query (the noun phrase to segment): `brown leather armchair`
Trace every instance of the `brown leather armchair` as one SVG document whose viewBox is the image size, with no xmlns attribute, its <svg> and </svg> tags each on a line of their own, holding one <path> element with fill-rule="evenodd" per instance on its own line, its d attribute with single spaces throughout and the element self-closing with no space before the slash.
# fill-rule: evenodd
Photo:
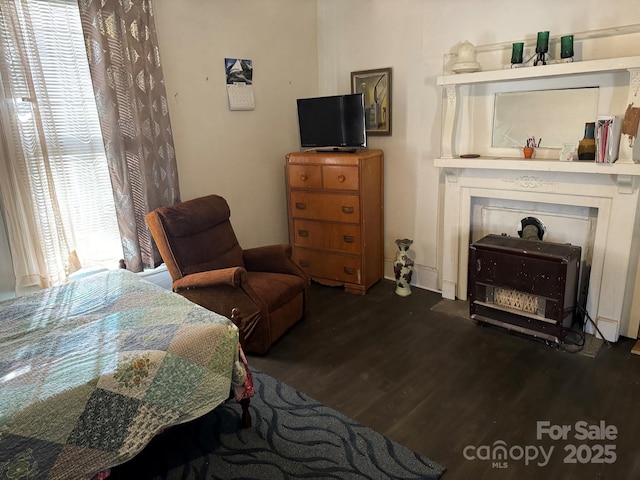
<svg viewBox="0 0 640 480">
<path fill-rule="evenodd" d="M 309 280 L 305 273 L 291 260 L 291 246 L 286 244 L 273 245 L 243 250 L 239 244 L 230 222 L 230 209 L 225 199 L 215 194 L 176 204 L 170 207 L 161 207 L 147 214 L 146 221 L 162 257 L 173 280 L 173 290 L 194 302 L 208 309 L 231 318 L 233 308 L 238 308 L 240 312 L 239 320 L 234 319 L 239 328 L 244 351 L 254 353 L 266 353 L 274 342 L 305 315 L 307 309 Z"/>
</svg>

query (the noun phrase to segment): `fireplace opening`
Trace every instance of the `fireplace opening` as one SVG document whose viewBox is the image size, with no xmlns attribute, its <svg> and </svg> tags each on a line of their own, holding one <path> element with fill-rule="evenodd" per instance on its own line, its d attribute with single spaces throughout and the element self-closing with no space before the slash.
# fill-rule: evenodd
<svg viewBox="0 0 640 480">
<path fill-rule="evenodd" d="M 577 279 L 577 298 L 575 302 L 576 314 L 572 329 L 576 331 L 576 335 L 571 335 L 570 339 L 579 342 L 583 341 L 585 334 L 595 334 L 594 325 L 586 319 L 590 308 L 589 297 L 589 285 L 599 213 L 598 208 L 587 206 L 484 197 L 470 197 L 469 242 L 464 259 L 464 278 L 466 278 L 465 299 L 469 297 L 471 290 L 471 273 L 467 264 L 470 252 L 469 245 L 492 234 L 511 237 L 516 241 L 523 239 L 562 245 L 570 245 L 580 247 L 579 273 Z M 516 292 L 514 302 L 518 307 L 523 302 L 530 304 L 536 300 L 529 301 Z M 500 301 L 512 301 L 503 292 L 499 292 Z M 545 308 L 547 303 L 538 300 L 538 304 Z"/>
</svg>

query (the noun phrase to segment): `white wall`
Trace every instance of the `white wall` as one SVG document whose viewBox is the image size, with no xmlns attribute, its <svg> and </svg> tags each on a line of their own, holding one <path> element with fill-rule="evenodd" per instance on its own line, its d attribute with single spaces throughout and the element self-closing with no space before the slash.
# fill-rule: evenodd
<svg viewBox="0 0 640 480">
<path fill-rule="evenodd" d="M 394 239 L 405 237 L 415 239 L 411 250 L 416 262 L 416 284 L 425 288 L 438 289 L 439 245 L 440 178 L 438 169 L 433 167 L 433 158 L 439 156 L 440 147 L 441 91 L 436 85 L 436 76 L 443 73 L 443 54 L 455 51 L 460 43 L 467 40 L 476 45 L 529 40 L 534 39 L 538 31 L 550 30 L 551 36 L 640 23 L 640 11 L 635 0 L 617 0 L 602 8 L 602 2 L 587 0 L 580 3 L 539 0 L 534 5 L 510 0 L 492 0 L 472 2 L 468 0 L 395 0 L 318 0 L 319 84 L 322 94 L 349 90 L 350 71 L 387 67 L 393 67 L 393 92 L 392 103 L 393 135 L 389 137 L 370 137 L 370 147 L 381 148 L 385 151 L 385 237 L 386 274 L 391 277 L 390 263 L 396 252 Z"/>
<path fill-rule="evenodd" d="M 284 169 L 286 153 L 299 150 L 296 98 L 315 95 L 318 89 L 317 42 L 317 9 L 315 1 L 284 0 L 259 1 L 255 0 L 153 0 L 159 42 L 174 138 L 182 199 L 186 200 L 213 193 L 221 195 L 229 202 L 232 214 L 231 220 L 241 245 L 245 248 L 269 243 L 288 242 Z M 253 60 L 255 107 L 254 111 L 229 111 L 226 90 L 224 64 L 225 57 Z"/>
</svg>

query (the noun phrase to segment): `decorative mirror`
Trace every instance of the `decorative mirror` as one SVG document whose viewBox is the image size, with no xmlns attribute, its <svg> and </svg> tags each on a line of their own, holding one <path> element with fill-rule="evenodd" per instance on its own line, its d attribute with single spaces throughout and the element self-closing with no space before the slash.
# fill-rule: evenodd
<svg viewBox="0 0 640 480">
<path fill-rule="evenodd" d="M 541 141 L 540 147 L 551 148 L 561 148 L 566 143 L 577 143 L 584 135 L 585 122 L 594 122 L 597 115 L 599 87 L 496 93 L 495 97 L 492 147 L 522 147 L 527 139 L 533 136 Z"/>
</svg>

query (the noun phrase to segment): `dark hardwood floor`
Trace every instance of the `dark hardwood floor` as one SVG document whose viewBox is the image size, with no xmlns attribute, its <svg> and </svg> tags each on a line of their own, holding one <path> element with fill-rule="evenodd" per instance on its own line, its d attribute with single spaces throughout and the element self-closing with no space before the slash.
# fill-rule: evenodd
<svg viewBox="0 0 640 480">
<path fill-rule="evenodd" d="M 340 288 L 312 284 L 310 314 L 283 337 L 266 356 L 249 356 L 249 364 L 448 468 L 443 479 L 640 479 L 640 356 L 629 353 L 634 342 L 623 338 L 611 348 L 603 345 L 595 357 L 553 349 L 536 340 L 508 333 L 503 329 L 479 326 L 471 320 L 430 310 L 442 298 L 436 293 L 414 288 L 412 295 L 403 298 L 394 294 L 395 283 L 384 279 L 362 296 L 346 293 Z M 566 439 L 537 438 L 538 422 L 546 421 L 551 427 L 570 426 Z M 501 445 L 507 448 L 506 460 L 484 460 Z M 581 439 L 584 429 L 594 436 L 608 433 L 609 439 Z M 541 448 L 550 459 L 545 465 Z M 529 461 L 520 456 L 528 451 Z"/>
</svg>

